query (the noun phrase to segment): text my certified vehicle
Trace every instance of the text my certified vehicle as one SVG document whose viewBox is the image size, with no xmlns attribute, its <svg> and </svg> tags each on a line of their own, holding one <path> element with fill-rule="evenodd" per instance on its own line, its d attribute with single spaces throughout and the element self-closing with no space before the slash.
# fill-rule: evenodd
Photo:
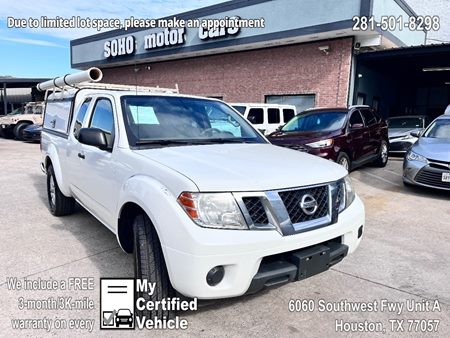
<svg viewBox="0 0 450 338">
<path fill-rule="evenodd" d="M 415 185 L 446 190 L 450 190 L 450 115 L 442 115 L 433 121 L 421 136 L 418 132 L 413 132 L 413 136 L 418 137 L 418 140 L 409 150 L 405 157 L 403 165 L 403 180 L 406 185 Z"/>
<path fill-rule="evenodd" d="M 42 135 L 43 169 L 47 174 L 48 207 L 54 216 L 71 214 L 76 200 L 114 233 L 124 251 L 134 254 L 136 277 L 156 282 L 157 288 L 151 299 L 171 298 L 175 290 L 184 296 L 211 299 L 233 297 L 256 292 L 266 287 L 297 281 L 327 270 L 357 248 L 362 238 L 365 219 L 364 206 L 356 194 L 346 170 L 336 164 L 311 155 L 273 146 L 238 113 L 222 101 L 183 95 L 158 88 L 139 88 L 100 84 L 87 84 L 48 96 Z M 88 79 L 99 78 L 99 70 L 94 68 L 83 73 Z M 39 87 L 45 89 L 61 82 L 58 78 Z M 63 81 L 77 87 L 69 75 Z M 160 308 L 154 312 L 161 318 L 164 314 Z M 141 297 L 150 297 L 146 292 Z"/>
</svg>

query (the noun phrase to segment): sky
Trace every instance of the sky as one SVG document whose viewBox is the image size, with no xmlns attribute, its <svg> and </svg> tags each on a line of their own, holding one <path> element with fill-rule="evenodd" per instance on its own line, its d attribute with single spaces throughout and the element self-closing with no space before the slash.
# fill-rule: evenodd
<svg viewBox="0 0 450 338">
<path fill-rule="evenodd" d="M 137 18 L 159 18 L 223 2 L 223 0 L 99 0 L 75 0 L 71 1 L 63 0 L 0 0 L 0 76 L 8 76 L 34 78 L 49 78 L 75 72 L 70 66 L 70 40 L 98 33 L 95 29 L 45 29 L 28 27 L 28 19 L 44 16 L 51 18 L 58 17 L 69 18 L 76 16 L 94 18 L 115 18 L 124 19 L 133 16 Z M 27 28 L 8 28 L 8 17 L 27 20 Z"/>
<path fill-rule="evenodd" d="M 124 19 L 133 16 L 137 18 L 159 18 L 223 2 L 224 0 L 101 0 L 4 0 L 0 0 L 0 76 L 43 78 L 59 76 L 77 71 L 70 68 L 70 40 L 98 33 L 96 30 L 80 29 L 7 28 L 8 18 L 24 19 L 28 22 L 28 18 L 41 18 L 41 16 L 70 18 L 74 16 L 97 18 L 113 18 Z M 428 43 L 450 42 L 450 0 L 405 0 L 419 15 L 440 15 L 442 29 L 438 32 L 429 32 L 428 37 Z"/>
</svg>

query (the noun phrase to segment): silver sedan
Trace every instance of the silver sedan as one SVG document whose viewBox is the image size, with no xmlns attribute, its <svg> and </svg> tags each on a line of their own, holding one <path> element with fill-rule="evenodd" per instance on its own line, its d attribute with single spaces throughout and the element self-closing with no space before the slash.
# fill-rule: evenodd
<svg viewBox="0 0 450 338">
<path fill-rule="evenodd" d="M 442 115 L 433 121 L 425 131 L 420 136 L 418 140 L 410 149 L 406 155 L 403 164 L 403 182 L 407 185 L 417 185 L 446 190 L 450 190 L 450 115 Z M 419 136 L 415 132 L 413 136 Z"/>
</svg>

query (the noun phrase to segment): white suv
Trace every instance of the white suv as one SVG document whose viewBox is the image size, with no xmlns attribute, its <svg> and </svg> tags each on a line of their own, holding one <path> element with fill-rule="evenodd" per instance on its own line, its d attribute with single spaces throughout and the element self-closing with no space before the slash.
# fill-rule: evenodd
<svg viewBox="0 0 450 338">
<path fill-rule="evenodd" d="M 292 105 L 269 104 L 255 103 L 231 103 L 230 105 L 244 116 L 248 120 L 252 123 L 254 127 L 266 135 L 268 135 L 275 131 L 281 126 L 285 124 L 297 114 L 296 107 Z"/>
</svg>

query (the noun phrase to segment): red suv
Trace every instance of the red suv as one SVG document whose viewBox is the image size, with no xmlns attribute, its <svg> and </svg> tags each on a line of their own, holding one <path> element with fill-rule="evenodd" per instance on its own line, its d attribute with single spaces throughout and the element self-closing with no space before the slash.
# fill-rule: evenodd
<svg viewBox="0 0 450 338">
<path fill-rule="evenodd" d="M 335 161 L 350 170 L 367 163 L 372 163 L 383 168 L 388 160 L 388 130 L 386 122 L 373 110 L 368 106 L 352 106 L 348 108 L 342 108 L 310 109 L 296 116 L 279 130 L 269 135 L 268 138 L 273 144 L 305 152 Z"/>
</svg>

